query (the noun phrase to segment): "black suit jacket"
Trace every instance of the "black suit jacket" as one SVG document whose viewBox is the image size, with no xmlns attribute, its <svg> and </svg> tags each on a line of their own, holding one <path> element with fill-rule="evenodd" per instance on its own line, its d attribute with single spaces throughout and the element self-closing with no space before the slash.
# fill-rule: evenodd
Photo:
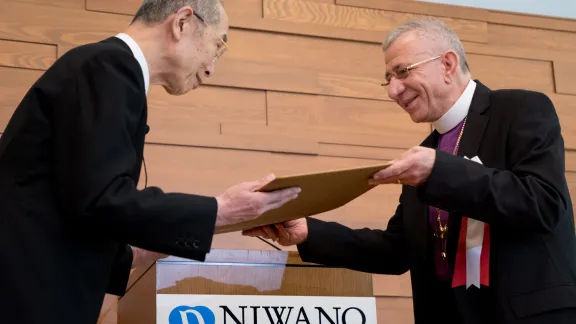
<svg viewBox="0 0 576 324">
<path fill-rule="evenodd" d="M 298 247 L 303 260 L 379 274 L 401 274 L 411 270 L 415 323 L 427 323 L 438 314 L 457 310 L 467 319 L 462 322 L 519 323 L 576 323 L 576 247 L 572 206 L 565 176 L 564 147 L 559 121 L 552 103 L 544 94 L 520 90 L 490 90 L 478 81 L 471 105 L 458 156 L 437 150 L 437 156 L 431 175 L 426 183 L 419 187 L 403 186 L 396 212 L 389 222 L 386 230 L 350 229 L 339 224 L 309 218 L 309 239 Z M 430 229 L 428 225 L 428 204 L 450 211 L 448 246 L 449 265 L 453 268 L 462 215 L 491 224 L 490 288 L 482 288 L 482 300 L 468 300 L 476 288 L 466 291 L 463 287 L 452 290 L 457 306 L 452 310 L 432 307 L 438 294 L 431 264 Z M 421 145 L 437 149 L 439 135 L 435 130 Z M 478 156 L 484 165 L 463 158 Z M 474 308 L 479 303 L 485 306 Z"/>
<path fill-rule="evenodd" d="M 0 314 L 6 323 L 96 323 L 105 292 L 121 295 L 125 289 L 132 260 L 131 250 L 128 244 L 159 252 L 203 261 L 211 246 L 217 210 L 216 198 L 176 193 L 166 193 L 155 187 L 137 190 L 143 157 L 144 142 L 147 131 L 147 103 L 142 70 L 127 45 L 116 37 L 73 49 L 61 58 L 32 86 L 15 111 L 0 141 L 0 257 L 2 263 L 0 281 Z"/>
</svg>

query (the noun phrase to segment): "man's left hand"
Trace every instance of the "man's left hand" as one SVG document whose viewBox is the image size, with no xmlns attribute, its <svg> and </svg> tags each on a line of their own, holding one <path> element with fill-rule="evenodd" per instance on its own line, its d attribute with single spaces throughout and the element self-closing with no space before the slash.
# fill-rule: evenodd
<svg viewBox="0 0 576 324">
<path fill-rule="evenodd" d="M 436 152 L 434 149 L 416 146 L 404 153 L 400 159 L 392 161 L 392 165 L 374 175 L 373 179 L 369 180 L 371 185 L 399 183 L 416 187 L 424 183 L 429 177 L 433 168 L 436 156 Z"/>
</svg>

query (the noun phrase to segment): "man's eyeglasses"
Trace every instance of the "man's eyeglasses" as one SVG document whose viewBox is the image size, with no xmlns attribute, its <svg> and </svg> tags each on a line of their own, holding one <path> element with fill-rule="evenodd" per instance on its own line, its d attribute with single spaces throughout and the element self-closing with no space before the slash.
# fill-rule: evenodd
<svg viewBox="0 0 576 324">
<path fill-rule="evenodd" d="M 391 72 L 387 72 L 385 78 L 385 82 L 381 85 L 383 86 L 387 86 L 389 85 L 392 78 L 393 77 L 394 77 L 399 80 L 403 80 L 407 78 L 411 70 L 420 65 L 442 57 L 441 55 L 439 56 L 433 57 L 413 64 L 390 73 Z"/>
<path fill-rule="evenodd" d="M 213 61 L 214 62 L 220 58 L 227 50 L 228 49 L 228 45 L 226 41 L 220 37 L 210 25 L 206 23 L 202 17 L 200 16 L 194 11 L 193 14 L 201 21 L 218 37 L 222 43 L 222 45 L 217 47 L 216 55 Z"/>
</svg>

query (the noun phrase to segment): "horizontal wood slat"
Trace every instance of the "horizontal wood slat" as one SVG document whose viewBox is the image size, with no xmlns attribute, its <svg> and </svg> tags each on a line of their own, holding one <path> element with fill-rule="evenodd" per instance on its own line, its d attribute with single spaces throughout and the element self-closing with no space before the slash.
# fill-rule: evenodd
<svg viewBox="0 0 576 324">
<path fill-rule="evenodd" d="M 329 143 L 362 145 L 384 147 L 409 148 L 420 143 L 429 132 L 427 125 L 413 123 L 405 112 L 395 102 L 308 95 L 283 93 L 269 91 L 267 96 L 268 104 L 268 125 L 273 126 L 289 126 L 296 127 L 301 126 L 313 128 L 323 133 L 319 141 Z M 338 133 L 343 134 L 350 134 L 347 136 L 338 136 Z"/>
<path fill-rule="evenodd" d="M 428 15 L 432 16 L 476 20 L 491 23 L 534 28 L 576 32 L 576 20 L 562 18 L 542 16 L 513 12 L 491 10 L 469 6 L 461 6 L 409 0 L 336 0 L 337 4 L 366 8 L 379 9 L 384 10 Z"/>
<path fill-rule="evenodd" d="M 134 15 L 142 4 L 143 0 L 124 0 L 120 1 L 116 0 L 84 0 L 86 3 L 86 10 L 92 11 L 96 11 L 114 13 L 130 15 Z"/>
<path fill-rule="evenodd" d="M 378 324 L 400 323 L 407 324 L 414 324 L 413 313 L 413 309 L 412 298 L 398 297 L 377 297 L 376 300 L 378 316 L 377 321 Z"/>
<path fill-rule="evenodd" d="M 193 127 L 188 131 L 185 138 L 176 136 L 172 133 L 163 133 L 147 137 L 147 142 L 152 143 L 163 144 L 168 143 L 172 144 L 196 147 L 233 149 L 250 150 L 269 152 L 316 155 L 318 154 L 318 143 L 309 139 L 296 138 L 289 136 L 284 136 L 272 135 L 265 137 L 250 135 L 241 136 L 237 135 L 231 136 L 229 135 L 215 134 L 208 131 L 214 127 L 204 125 L 199 127 L 198 132 L 195 132 Z"/>
<path fill-rule="evenodd" d="M 493 89 L 504 88 L 517 88 L 533 90 L 543 92 L 554 92 L 554 79 L 552 63 L 549 61 L 532 60 L 471 54 L 467 56 L 473 78 L 478 79 L 485 84 Z"/>
<path fill-rule="evenodd" d="M 485 21 L 488 19 L 489 14 L 488 10 L 477 8 L 449 5 L 437 3 L 429 3 L 417 1 L 405 0 L 336 0 L 336 4 L 356 7 L 378 9 L 389 11 L 411 13 L 418 14 L 441 17 L 446 17 L 472 20 Z"/>
<path fill-rule="evenodd" d="M 400 275 L 373 275 L 373 292 L 374 296 L 384 296 L 407 297 L 412 297 L 411 285 L 410 272 Z"/>
<path fill-rule="evenodd" d="M 520 26 L 529 28 L 546 29 L 562 31 L 576 32 L 576 20 L 572 19 L 564 19 L 552 17 L 539 16 L 527 14 L 523 14 L 491 10 L 488 17 L 487 21 L 491 23 L 498 24 L 516 26 Z"/>
<path fill-rule="evenodd" d="M 569 62 L 565 61 L 557 60 L 553 62 L 554 70 L 555 83 L 556 87 L 556 92 L 562 94 L 567 94 L 576 95 L 576 61 Z M 576 99 L 576 97 L 573 98 Z"/>
<path fill-rule="evenodd" d="M 387 161 L 399 158 L 405 151 L 405 149 L 386 148 L 376 147 L 370 147 L 354 145 L 325 143 L 319 143 L 318 155 L 322 156 L 341 157 L 365 159 L 370 159 Z"/>
<path fill-rule="evenodd" d="M 217 72 L 209 82 L 211 84 L 259 89 L 344 96 L 349 97 L 387 99 L 387 95 L 381 86 L 384 64 L 381 51 L 377 45 L 315 38 L 302 37 L 291 35 L 241 30 L 230 30 L 230 48 L 235 48 L 224 55 L 220 61 Z"/>
<path fill-rule="evenodd" d="M 49 45 L 14 41 L 0 40 L 0 66 L 13 67 L 40 70 L 45 70 L 51 66 L 56 60 L 57 48 L 53 45 Z"/>
<path fill-rule="evenodd" d="M 316 25 L 327 25 L 337 28 L 367 30 L 374 30 L 384 32 L 389 31 L 398 25 L 411 19 L 418 17 L 418 15 L 397 13 L 377 10 L 329 4 L 312 2 L 304 0 L 263 0 L 263 8 L 264 18 L 290 21 L 300 23 L 306 23 Z M 446 22 L 459 36 L 463 40 L 479 42 L 487 42 L 487 28 L 486 23 L 478 21 L 446 18 Z"/>
<path fill-rule="evenodd" d="M 114 35 L 128 26 L 131 20 L 129 16 L 114 15 L 69 8 L 38 4 L 0 0 L 0 38 L 20 41 L 75 46 L 101 40 Z M 34 19 L 27 19 L 27 17 L 34 17 Z"/>
<path fill-rule="evenodd" d="M 398 149 L 398 151 L 409 148 L 418 144 L 422 141 L 425 136 L 418 139 L 414 136 L 415 140 L 413 142 L 405 141 L 405 147 L 398 147 L 403 143 L 399 141 L 393 142 L 381 133 L 356 133 L 352 130 L 348 131 L 343 131 L 313 128 L 306 125 L 299 126 L 297 125 L 270 125 L 268 126 L 255 123 L 245 123 L 223 122 L 221 126 L 222 134 L 229 135 L 247 135 L 268 136 L 273 135 L 292 136 L 296 138 L 305 138 L 312 139 L 321 144 L 343 145 L 347 147 L 352 146 L 357 146 L 367 148 L 381 149 L 383 148 Z"/>
<path fill-rule="evenodd" d="M 266 126 L 258 124 L 248 123 L 222 123 L 221 128 L 223 135 L 234 136 L 255 136 L 263 138 L 282 136 L 288 136 L 292 138 L 302 140 L 307 139 L 312 140 L 318 144 L 318 149 L 317 154 L 321 156 L 344 157 L 353 158 L 383 160 L 391 160 L 399 157 L 406 149 L 382 147 L 382 141 L 378 142 L 379 136 L 375 134 L 358 134 L 347 132 L 326 131 L 296 126 L 292 127 L 286 126 Z M 365 146 L 368 144 L 376 144 L 378 146 Z"/>
<path fill-rule="evenodd" d="M 185 131 L 188 125 L 213 122 L 223 122 L 228 121 L 266 124 L 266 95 L 264 91 L 232 88 L 205 86 L 181 96 L 171 96 L 161 87 L 151 87 L 148 96 L 149 113 L 148 122 L 153 132 L 159 131 L 168 132 L 178 129 Z"/>
<path fill-rule="evenodd" d="M 69 8 L 84 9 L 85 7 L 85 1 L 87 0 L 5 0 L 7 1 L 25 3 L 45 5 L 48 5 L 52 6 Z"/>
<path fill-rule="evenodd" d="M 576 33 L 557 31 L 546 30 L 534 28 L 527 28 L 512 26 L 508 26 L 496 24 L 488 24 L 489 43 L 492 45 L 501 45 L 521 47 L 527 49 L 534 48 L 545 49 L 549 51 L 558 51 L 568 53 L 572 53 L 572 58 L 574 59 L 573 53 L 576 51 Z"/>
</svg>

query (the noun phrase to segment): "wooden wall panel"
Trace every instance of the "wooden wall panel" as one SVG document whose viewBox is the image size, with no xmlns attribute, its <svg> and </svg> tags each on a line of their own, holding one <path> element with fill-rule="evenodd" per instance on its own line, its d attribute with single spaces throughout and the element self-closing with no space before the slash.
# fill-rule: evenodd
<svg viewBox="0 0 576 324">
<path fill-rule="evenodd" d="M 81 9 L 59 7 L 46 4 L 29 3 L 12 0 L 0 0 L 0 38 L 3 39 L 71 46 L 75 46 L 103 39 L 114 35 L 125 28 L 131 20 L 128 16 L 115 15 L 91 12 Z"/>
<path fill-rule="evenodd" d="M 426 2 L 406 0 L 336 0 L 336 4 L 365 8 L 379 9 L 396 12 L 400 12 L 415 13 L 439 17 L 467 19 L 497 24 L 519 26 L 534 28 L 576 32 L 576 20 L 551 17 L 546 17 L 529 14 L 522 14 L 465 6 L 450 5 L 439 3 Z"/>
<path fill-rule="evenodd" d="M 380 324 L 387 324 L 392 323 L 413 324 L 414 320 L 412 315 L 413 309 L 412 302 L 411 298 L 397 297 L 378 297 L 376 301 L 377 301 L 377 310 L 378 314 L 377 323 Z"/>
<path fill-rule="evenodd" d="M 141 0 L 125 0 L 121 1 L 113 0 L 85 0 L 86 4 L 86 9 L 90 11 L 96 11 L 131 15 L 135 14 L 139 7 L 143 1 Z"/>
<path fill-rule="evenodd" d="M 365 98 L 386 99 L 387 95 L 381 86 L 383 71 L 382 52 L 376 44 L 357 43 L 274 33 L 240 30 L 230 30 L 229 41 L 230 50 L 219 63 L 219 69 L 210 84 L 260 89 Z"/>
<path fill-rule="evenodd" d="M 525 48 L 542 48 L 555 51 L 559 51 L 571 56 L 576 50 L 576 33 L 572 32 L 556 31 L 533 28 L 526 28 L 515 26 L 510 26 L 495 24 L 490 24 L 488 27 L 489 43 L 497 45 L 517 46 Z"/>
<path fill-rule="evenodd" d="M 6 0 L 8 1 L 26 3 L 35 4 L 48 5 L 52 6 L 69 8 L 84 9 L 85 7 L 85 1 L 87 0 Z"/>
<path fill-rule="evenodd" d="M 442 17 L 447 17 L 483 21 L 487 21 L 489 14 L 488 10 L 477 8 L 466 7 L 442 4 L 438 3 L 428 3 L 416 1 L 396 0 L 336 0 L 336 4 L 355 7 L 379 9 L 394 12 L 403 12 Z"/>
<path fill-rule="evenodd" d="M 407 14 L 353 7 L 330 4 L 319 3 L 302 0 L 263 0 L 263 12 L 265 18 L 284 20 L 301 23 L 327 25 L 332 27 L 349 29 L 372 30 L 384 32 L 389 31 L 395 26 L 407 21 L 418 16 L 413 14 Z M 467 20 L 446 18 L 447 24 L 456 31 L 463 40 L 479 42 L 487 42 L 487 26 L 485 22 L 474 20 Z"/>
<path fill-rule="evenodd" d="M 408 148 L 421 142 L 430 130 L 429 125 L 413 124 L 405 113 L 388 98 L 386 90 L 380 86 L 385 67 L 381 43 L 390 29 L 409 18 L 425 15 L 441 16 L 462 37 L 474 77 L 492 88 L 524 88 L 543 92 L 550 96 L 558 111 L 566 148 L 566 171 L 572 198 L 576 189 L 576 57 L 576 20 L 552 18 L 406 0 L 225 0 L 225 6 L 230 18 L 230 49 L 218 63 L 215 75 L 206 86 L 181 97 L 171 97 L 160 88 L 152 87 L 149 94 L 149 132 L 145 151 L 149 185 L 159 185 L 165 190 L 213 195 L 238 182 L 257 179 L 271 172 L 281 175 L 373 164 L 396 158 Z M 56 59 L 74 47 L 115 35 L 128 25 L 143 0 L 0 0 L 0 130 L 1 134 L 14 110 L 28 89 Z M 385 228 L 398 202 L 399 185 L 380 186 L 340 209 L 317 217 L 337 221 L 352 227 Z M 375 275 L 373 283 L 378 306 L 379 323 L 413 323 L 410 278 L 408 273 L 401 276 Z M 247 238 L 234 233 L 215 236 L 215 248 L 270 250 L 271 246 L 255 238 Z M 108 295 L 99 322 L 115 324 L 115 299 Z"/>
<path fill-rule="evenodd" d="M 0 40 L 0 66 L 13 67 L 40 70 L 45 70 L 53 64 L 56 59 L 57 46 L 49 45 L 42 44 L 13 41 Z"/>
<path fill-rule="evenodd" d="M 293 127 L 301 126 L 314 128 L 319 130 L 336 131 L 346 129 L 346 133 L 363 133 L 371 135 L 370 141 L 360 142 L 353 142 L 355 138 L 351 136 L 329 143 L 352 144 L 386 147 L 409 148 L 419 144 L 429 131 L 428 126 L 423 124 L 414 124 L 403 110 L 391 101 L 364 100 L 336 97 L 268 92 L 268 124 L 272 126 L 289 125 Z"/>
<path fill-rule="evenodd" d="M 169 144 L 192 144 L 193 139 L 187 136 L 187 132 L 199 133 L 220 134 L 220 123 L 227 121 L 243 122 L 243 121 L 266 124 L 266 95 L 264 91 L 244 90 L 239 89 L 207 86 L 181 96 L 170 96 L 161 88 L 152 87 L 149 92 L 148 101 L 151 108 L 149 112 L 149 125 L 151 129 L 148 139 L 154 142 Z"/>
<path fill-rule="evenodd" d="M 541 61 L 502 57 L 472 54 L 467 56 L 470 67 L 474 78 L 478 79 L 486 85 L 494 89 L 503 88 L 521 88 L 545 92 L 554 92 L 554 80 L 552 64 L 550 61 Z"/>
<path fill-rule="evenodd" d="M 557 60 L 553 62 L 556 91 L 558 93 L 576 95 L 576 63 L 572 62 Z"/>
</svg>

